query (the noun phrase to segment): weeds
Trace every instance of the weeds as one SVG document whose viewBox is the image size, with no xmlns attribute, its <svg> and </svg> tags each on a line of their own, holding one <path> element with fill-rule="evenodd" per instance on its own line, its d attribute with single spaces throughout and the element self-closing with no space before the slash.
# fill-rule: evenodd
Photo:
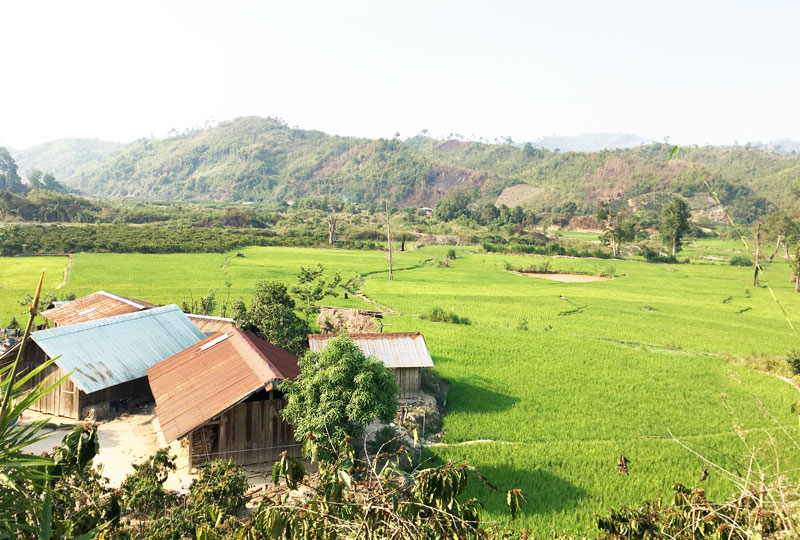
<svg viewBox="0 0 800 540">
<path fill-rule="evenodd" d="M 431 309 L 429 313 L 421 315 L 421 318 L 433 322 L 440 322 L 453 324 L 470 325 L 471 323 L 469 318 L 460 316 L 451 311 L 449 312 L 438 306 L 436 306 Z"/>
</svg>

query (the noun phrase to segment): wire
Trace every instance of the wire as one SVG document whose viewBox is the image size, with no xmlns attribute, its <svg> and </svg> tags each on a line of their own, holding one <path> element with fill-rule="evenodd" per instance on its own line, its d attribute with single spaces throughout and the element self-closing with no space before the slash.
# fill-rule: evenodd
<svg viewBox="0 0 800 540">
<path fill-rule="evenodd" d="M 705 185 L 709 192 L 720 207 L 750 256 L 753 260 L 758 270 L 763 276 L 763 281 L 792 331 L 799 340 L 800 336 L 784 307 L 778 299 L 772 287 L 770 286 L 763 268 L 760 263 L 756 258 L 750 246 L 716 193 L 711 186 L 705 174 L 696 165 L 693 161 L 689 160 L 692 168 Z M 669 162 L 677 153 L 679 148 L 676 144 L 673 148 L 668 159 Z M 800 279 L 799 275 L 796 279 Z"/>
</svg>

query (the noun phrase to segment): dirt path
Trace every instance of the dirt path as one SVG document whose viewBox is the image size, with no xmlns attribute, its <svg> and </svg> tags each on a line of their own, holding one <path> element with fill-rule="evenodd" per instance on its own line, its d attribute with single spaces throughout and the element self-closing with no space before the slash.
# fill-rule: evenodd
<svg viewBox="0 0 800 540">
<path fill-rule="evenodd" d="M 55 289 L 59 289 L 66 285 L 68 282 L 72 265 L 74 261 L 74 255 L 70 254 L 68 263 L 65 268 L 63 272 L 63 277 L 62 282 Z"/>
</svg>

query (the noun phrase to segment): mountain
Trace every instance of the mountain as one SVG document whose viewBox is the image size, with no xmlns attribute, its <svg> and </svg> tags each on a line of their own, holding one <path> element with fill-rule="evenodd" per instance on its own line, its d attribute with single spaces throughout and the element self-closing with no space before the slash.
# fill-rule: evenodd
<svg viewBox="0 0 800 540">
<path fill-rule="evenodd" d="M 772 207 L 789 204 L 791 188 L 800 176 L 800 159 L 768 152 L 752 147 L 686 147 L 670 162 L 670 145 L 652 144 L 625 149 L 590 152 L 554 152 L 529 145 L 493 144 L 455 140 L 444 141 L 422 136 L 406 139 L 374 139 L 334 136 L 318 131 L 295 129 L 273 118 L 245 117 L 168 139 L 137 141 L 103 160 L 84 167 L 67 182 L 72 187 L 95 196 L 174 200 L 201 199 L 219 201 L 283 202 L 304 197 L 331 196 L 350 202 L 376 202 L 387 200 L 398 206 L 431 206 L 453 188 L 475 189 L 479 201 L 493 202 L 509 187 L 522 184 L 537 188 L 505 196 L 504 202 L 543 211 L 558 210 L 569 200 L 588 212 L 601 200 L 625 200 L 651 192 L 679 193 L 685 196 L 707 195 L 707 188 L 688 161 L 698 164 L 725 203 L 738 206 L 749 218 Z"/>
<path fill-rule="evenodd" d="M 20 175 L 24 178 L 31 169 L 38 169 L 44 172 L 50 172 L 60 181 L 74 175 L 79 168 L 92 162 L 115 154 L 122 150 L 126 145 L 119 143 L 94 139 L 84 139 L 66 138 L 51 141 L 23 150 L 12 150 L 11 153 L 18 166 Z"/>
<path fill-rule="evenodd" d="M 652 139 L 645 138 L 637 135 L 620 133 L 592 133 L 575 136 L 557 136 L 543 137 L 532 143 L 536 147 L 554 151 L 592 152 L 606 150 L 632 148 L 653 143 Z"/>
</svg>

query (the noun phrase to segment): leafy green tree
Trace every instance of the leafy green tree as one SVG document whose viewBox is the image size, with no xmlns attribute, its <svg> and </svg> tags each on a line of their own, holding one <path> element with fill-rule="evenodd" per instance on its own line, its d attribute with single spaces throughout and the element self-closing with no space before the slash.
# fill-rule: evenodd
<svg viewBox="0 0 800 540">
<path fill-rule="evenodd" d="M 249 309 L 243 302 L 239 301 L 233 307 L 235 324 L 243 330 L 251 332 L 275 345 L 298 355 L 303 353 L 307 347 L 306 343 L 310 328 L 307 322 L 298 317 L 295 313 L 295 303 L 289 294 L 286 285 L 276 281 L 263 281 L 256 284 L 255 295 Z"/>
<path fill-rule="evenodd" d="M 42 179 L 43 188 L 47 190 L 61 192 L 66 192 L 64 185 L 57 181 L 54 175 L 50 173 L 45 173 Z"/>
<path fill-rule="evenodd" d="M 5 190 L 10 190 L 16 193 L 24 193 L 26 189 L 21 180 L 18 173 L 18 169 L 16 163 L 6 148 L 0 146 L 0 191 Z"/>
<path fill-rule="evenodd" d="M 618 257 L 620 248 L 624 243 L 634 241 L 636 232 L 636 222 L 630 218 L 624 218 L 623 212 L 618 212 L 614 210 L 610 203 L 604 203 L 595 217 L 603 224 L 604 230 L 604 234 L 600 236 L 600 240 L 612 249 L 612 256 Z"/>
<path fill-rule="evenodd" d="M 689 230 L 689 223 L 688 221 L 690 213 L 687 203 L 683 199 L 675 197 L 663 207 L 661 215 L 660 234 L 662 240 L 671 251 L 671 256 L 674 257 L 681 247 L 682 239 Z"/>
<path fill-rule="evenodd" d="M 27 176 L 28 185 L 31 190 L 36 189 L 44 189 L 44 183 L 42 182 L 43 172 L 37 169 L 32 169 Z"/>
<path fill-rule="evenodd" d="M 446 194 L 442 199 L 437 202 L 433 214 L 435 218 L 444 221 L 451 221 L 461 216 L 469 217 L 469 212 L 468 207 L 474 197 L 474 193 L 464 189 L 454 189 Z"/>
<path fill-rule="evenodd" d="M 401 391 L 395 377 L 379 360 L 366 357 L 359 347 L 347 336 L 339 336 L 329 340 L 324 348 L 318 352 L 309 351 L 299 362 L 301 373 L 295 380 L 282 382 L 279 389 L 286 394 L 288 401 L 282 412 L 283 417 L 294 426 L 297 441 L 305 440 L 308 433 L 328 447 L 337 448 L 347 437 L 356 438 L 362 436 L 364 426 L 377 418 L 389 423 L 397 412 L 397 398 Z"/>
<path fill-rule="evenodd" d="M 335 297 L 339 295 L 336 289 L 340 286 L 341 280 L 341 276 L 337 273 L 330 277 L 324 276 L 324 267 L 320 263 L 315 266 L 302 267 L 298 276 L 298 283 L 291 290 L 299 302 L 298 310 L 304 314 L 306 322 L 309 322 L 311 316 L 319 312 L 319 302 L 329 296 Z"/>
</svg>

